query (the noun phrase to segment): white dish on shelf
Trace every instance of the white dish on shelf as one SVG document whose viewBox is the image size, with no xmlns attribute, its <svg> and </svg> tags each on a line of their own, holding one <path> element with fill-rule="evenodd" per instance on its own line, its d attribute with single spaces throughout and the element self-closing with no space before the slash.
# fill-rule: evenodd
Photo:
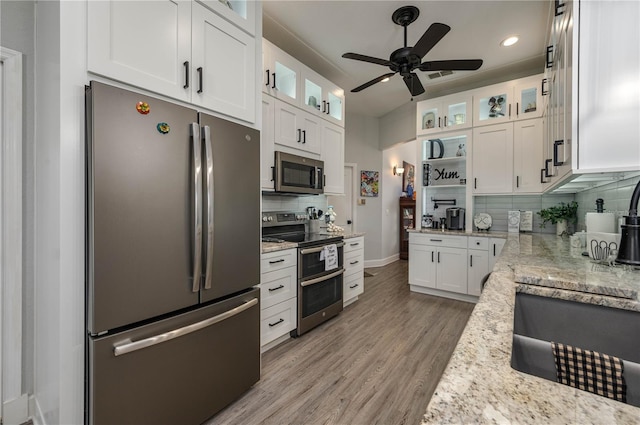
<svg viewBox="0 0 640 425">
<path fill-rule="evenodd" d="M 491 227 L 492 223 L 492 218 L 489 214 L 485 213 L 479 213 L 474 216 L 474 224 L 478 230 L 487 230 Z"/>
</svg>

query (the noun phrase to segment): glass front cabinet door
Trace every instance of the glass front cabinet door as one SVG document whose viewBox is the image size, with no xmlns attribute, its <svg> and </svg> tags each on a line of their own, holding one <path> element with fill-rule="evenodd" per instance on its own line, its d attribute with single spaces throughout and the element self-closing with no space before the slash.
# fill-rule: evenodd
<svg viewBox="0 0 640 425">
<path fill-rule="evenodd" d="M 494 124 L 509 121 L 533 118 L 539 118 L 542 114 L 542 85 L 543 75 L 541 74 L 501 84 L 493 85 L 474 92 L 474 126 Z"/>
<path fill-rule="evenodd" d="M 345 101 L 344 91 L 329 81 L 318 74 L 310 70 L 305 68 L 302 76 L 303 106 L 312 112 L 320 115 L 324 118 L 344 127 L 344 99 Z"/>
<path fill-rule="evenodd" d="M 446 131 L 456 130 L 469 127 L 471 126 L 471 115 L 472 95 L 468 92 L 422 101 L 418 103 L 417 112 L 417 134 L 428 134 Z"/>
</svg>

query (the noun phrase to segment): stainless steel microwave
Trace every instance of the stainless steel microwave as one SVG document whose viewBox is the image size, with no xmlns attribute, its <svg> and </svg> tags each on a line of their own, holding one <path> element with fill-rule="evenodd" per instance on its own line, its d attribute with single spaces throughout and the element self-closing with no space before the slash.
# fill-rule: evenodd
<svg viewBox="0 0 640 425">
<path fill-rule="evenodd" d="M 275 151 L 274 174 L 274 186 L 275 192 L 285 193 L 308 194 L 322 194 L 324 186 L 324 161 L 304 157 L 283 152 Z"/>
</svg>

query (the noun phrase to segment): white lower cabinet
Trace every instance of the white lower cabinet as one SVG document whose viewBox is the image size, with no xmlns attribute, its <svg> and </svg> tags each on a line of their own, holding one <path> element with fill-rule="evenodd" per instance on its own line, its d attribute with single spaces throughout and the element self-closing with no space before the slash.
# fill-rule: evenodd
<svg viewBox="0 0 640 425">
<path fill-rule="evenodd" d="M 261 254 L 261 279 L 260 283 L 261 297 L 261 347 L 265 350 L 272 347 L 269 344 L 283 337 L 288 336 L 290 331 L 296 328 L 297 314 L 297 273 L 296 248 Z"/>
<path fill-rule="evenodd" d="M 345 306 L 357 300 L 359 295 L 364 292 L 364 237 L 344 239 L 344 264 L 345 272 L 343 278 L 343 305 Z"/>
<path fill-rule="evenodd" d="M 504 239 L 483 237 L 441 235 L 434 233 L 411 233 L 409 241 L 409 282 L 411 291 L 469 301 L 476 301 L 481 292 L 481 283 L 484 277 L 492 270 L 490 259 L 495 248 L 496 258 L 504 244 Z"/>
<path fill-rule="evenodd" d="M 488 252 L 489 250 L 489 271 L 492 271 L 506 241 L 505 239 L 499 238 L 490 238 L 489 241 Z"/>
</svg>

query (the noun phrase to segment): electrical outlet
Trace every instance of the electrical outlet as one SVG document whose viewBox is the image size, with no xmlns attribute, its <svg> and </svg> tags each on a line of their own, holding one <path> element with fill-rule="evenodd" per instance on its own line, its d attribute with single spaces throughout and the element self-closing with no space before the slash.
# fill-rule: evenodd
<svg viewBox="0 0 640 425">
<path fill-rule="evenodd" d="M 358 205 L 365 205 L 366 203 L 366 199 L 362 198 L 360 199 L 358 199 Z"/>
</svg>

